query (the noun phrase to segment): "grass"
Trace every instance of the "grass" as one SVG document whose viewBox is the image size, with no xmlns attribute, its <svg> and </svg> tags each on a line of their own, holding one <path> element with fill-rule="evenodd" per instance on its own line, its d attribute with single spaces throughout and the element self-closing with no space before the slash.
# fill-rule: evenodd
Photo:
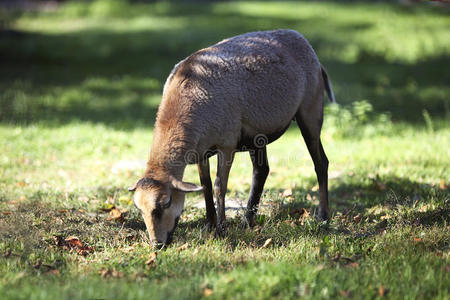
<svg viewBox="0 0 450 300">
<path fill-rule="evenodd" d="M 449 150 L 449 74 L 445 68 L 449 61 L 449 20 L 445 10 L 424 5 L 408 7 L 385 3 L 293 2 L 222 2 L 187 5 L 162 2 L 130 5 L 120 1 L 95 1 L 90 4 L 69 2 L 52 11 L 5 13 L 7 28 L 0 31 L 0 195 L 0 294 L 6 299 L 93 298 L 233 298 L 391 298 L 448 299 L 450 282 L 449 245 Z M 330 162 L 330 201 L 333 217 L 328 225 L 311 218 L 317 206 L 318 196 L 313 166 L 298 130 L 294 126 L 268 149 L 271 173 L 267 181 L 256 228 L 243 230 L 239 226 L 242 210 L 228 210 L 228 237 L 216 240 L 202 230 L 205 220 L 200 195 L 190 195 L 173 244 L 157 254 L 155 262 L 146 264 L 152 254 L 141 217 L 131 203 L 131 196 L 126 190 L 142 173 L 152 137 L 152 127 L 164 80 L 175 63 L 193 51 L 223 38 L 246 31 L 288 27 L 300 31 L 309 39 L 330 74 L 339 104 L 327 106 L 322 140 Z M 251 165 L 247 153 L 239 153 L 232 168 L 227 198 L 239 202 L 247 198 L 251 182 Z M 189 166 L 184 178 L 199 183 L 195 166 Z M 124 214 L 121 220 L 110 219 L 110 211 L 114 205 Z M 63 241 L 74 235 L 85 248 Z"/>
</svg>

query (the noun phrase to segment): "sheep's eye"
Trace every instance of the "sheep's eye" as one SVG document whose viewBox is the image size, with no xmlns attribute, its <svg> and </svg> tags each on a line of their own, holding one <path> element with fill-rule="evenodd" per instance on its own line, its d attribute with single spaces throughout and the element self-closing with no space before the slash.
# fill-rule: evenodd
<svg viewBox="0 0 450 300">
<path fill-rule="evenodd" d="M 153 209 L 151 213 L 153 218 L 159 219 L 161 218 L 163 213 L 162 209 L 157 207 L 156 209 L 155 207 L 154 211 Z"/>
<path fill-rule="evenodd" d="M 170 207 L 172 202 L 172 196 L 171 196 L 168 202 L 161 207 L 164 209 L 166 209 Z"/>
</svg>

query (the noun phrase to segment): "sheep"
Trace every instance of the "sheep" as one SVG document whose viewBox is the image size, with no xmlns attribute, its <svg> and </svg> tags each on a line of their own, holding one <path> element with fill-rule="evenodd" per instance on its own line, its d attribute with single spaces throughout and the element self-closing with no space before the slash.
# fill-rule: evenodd
<svg viewBox="0 0 450 300">
<path fill-rule="evenodd" d="M 174 231 L 184 206 L 185 193 L 203 191 L 206 205 L 207 229 L 214 230 L 218 237 L 225 235 L 225 198 L 229 173 L 236 151 L 248 151 L 253 165 L 253 178 L 245 218 L 247 224 L 252 227 L 266 178 L 269 173 L 266 145 L 278 139 L 287 129 L 293 120 L 297 122 L 313 161 L 319 185 L 320 201 L 318 219 L 327 220 L 331 217 L 328 205 L 328 161 L 321 143 L 320 135 L 323 119 L 323 96 L 325 90 L 331 102 L 335 102 L 330 80 L 313 49 L 306 39 L 295 30 L 274 30 L 248 33 L 226 39 L 216 44 L 196 52 L 175 65 L 165 84 L 155 123 L 153 141 L 145 173 L 129 191 L 134 191 L 134 204 L 141 211 L 151 241 L 155 246 L 162 247 L 172 241 Z M 184 171 L 187 164 L 197 164 L 201 186 L 182 181 Z M 211 184 L 209 158 L 212 154 L 218 156 L 217 173 L 213 189 Z M 217 202 L 217 214 L 214 205 L 213 192 Z"/>
</svg>

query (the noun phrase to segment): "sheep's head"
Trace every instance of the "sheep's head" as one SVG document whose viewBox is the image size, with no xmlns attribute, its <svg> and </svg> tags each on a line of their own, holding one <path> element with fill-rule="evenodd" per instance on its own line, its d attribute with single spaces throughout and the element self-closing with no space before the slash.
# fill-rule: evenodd
<svg viewBox="0 0 450 300">
<path fill-rule="evenodd" d="M 149 234 L 150 239 L 153 245 L 157 247 L 161 247 L 170 243 L 172 239 L 172 236 L 184 206 L 185 193 L 199 191 L 203 188 L 192 183 L 183 182 L 172 177 L 165 182 L 156 180 L 148 177 L 144 177 L 139 180 L 134 187 L 128 189 L 134 192 L 134 204 L 141 212 Z"/>
</svg>

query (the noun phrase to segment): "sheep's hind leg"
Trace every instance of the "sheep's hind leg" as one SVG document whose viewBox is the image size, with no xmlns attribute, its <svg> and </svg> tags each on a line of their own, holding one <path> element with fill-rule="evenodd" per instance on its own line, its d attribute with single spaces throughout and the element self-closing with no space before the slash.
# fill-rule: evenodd
<svg viewBox="0 0 450 300">
<path fill-rule="evenodd" d="M 225 234 L 225 197 L 226 193 L 229 174 L 232 164 L 234 156 L 234 152 L 231 150 L 223 150 L 218 152 L 218 160 L 217 173 L 215 182 L 214 187 L 214 191 L 216 198 L 218 218 L 217 217 L 216 235 L 222 238 Z"/>
<path fill-rule="evenodd" d="M 210 231 L 216 226 L 217 222 L 217 218 L 216 211 L 214 205 L 212 185 L 210 174 L 210 169 L 209 160 L 210 159 L 206 158 L 198 163 L 198 168 L 200 179 L 201 184 L 203 188 L 203 192 L 205 200 L 207 224 L 206 223 L 205 230 Z"/>
<path fill-rule="evenodd" d="M 265 145 L 264 147 L 249 151 L 253 167 L 253 172 L 252 183 L 248 202 L 247 206 L 247 210 L 245 215 L 246 219 L 246 226 L 247 224 L 252 228 L 255 224 L 254 216 L 255 217 L 263 190 L 264 185 L 266 180 L 269 173 L 269 166 L 267 158 L 267 151 Z"/>
<path fill-rule="evenodd" d="M 318 217 L 321 220 L 329 220 L 330 214 L 328 203 L 328 160 L 321 143 L 320 137 L 323 115 L 323 106 L 321 98 L 314 101 L 304 103 L 304 106 L 296 113 L 296 120 L 315 166 L 315 170 L 319 185 L 319 191 L 320 199 Z"/>
</svg>

